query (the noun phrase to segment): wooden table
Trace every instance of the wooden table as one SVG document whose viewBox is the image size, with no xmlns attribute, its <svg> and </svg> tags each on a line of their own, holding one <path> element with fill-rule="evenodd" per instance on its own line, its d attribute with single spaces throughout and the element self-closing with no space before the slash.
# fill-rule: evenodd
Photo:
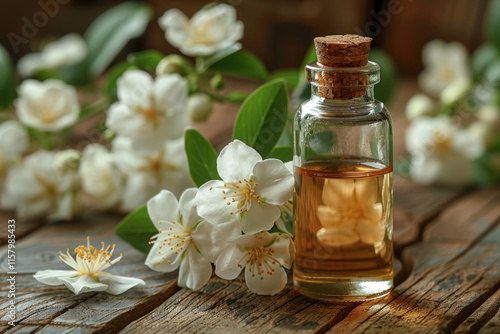
<svg viewBox="0 0 500 334">
<path fill-rule="evenodd" d="M 272 297 L 255 295 L 247 289 L 242 278 L 228 282 L 214 276 L 200 292 L 193 292 L 176 286 L 176 273 L 164 274 L 151 271 L 144 265 L 145 255 L 139 253 L 113 235 L 112 229 L 120 218 L 113 215 L 87 215 L 74 222 L 45 225 L 38 223 L 18 223 L 16 231 L 17 273 L 16 278 L 17 326 L 9 326 L 6 319 L 9 287 L 4 273 L 0 286 L 0 333 L 286 333 L 290 332 L 315 333 L 500 333 L 500 188 L 469 188 L 455 189 L 418 186 L 403 178 L 395 178 L 395 203 L 394 234 L 396 261 L 395 290 L 383 300 L 360 303 L 326 303 L 308 299 L 295 292 L 290 282 L 282 292 Z M 135 288 L 118 297 L 103 293 L 91 293 L 75 296 L 65 288 L 42 285 L 32 278 L 32 273 L 42 269 L 65 269 L 58 257 L 58 251 L 81 244 L 88 234 L 96 242 L 117 243 L 117 252 L 123 252 L 124 259 L 109 271 L 116 273 L 145 279 L 147 286 Z M 219 148 L 230 139 L 227 131 L 235 115 L 234 108 L 224 107 L 218 109 L 207 123 L 200 127 Z M 402 141 L 405 121 L 400 111 L 407 97 L 416 89 L 412 82 L 403 82 L 393 109 L 396 132 L 396 157 L 403 152 Z M 0 242 L 5 250 L 6 222 L 13 214 L 3 213 Z M 0 260 L 1 269 L 5 270 L 6 260 L 5 255 Z"/>
</svg>

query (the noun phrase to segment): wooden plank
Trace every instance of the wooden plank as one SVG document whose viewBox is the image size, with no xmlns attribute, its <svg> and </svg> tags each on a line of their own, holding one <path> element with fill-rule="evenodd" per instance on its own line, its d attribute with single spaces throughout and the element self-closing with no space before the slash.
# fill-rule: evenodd
<svg viewBox="0 0 500 334">
<path fill-rule="evenodd" d="M 39 328 L 39 326 L 16 326 L 12 327 L 10 326 L 3 331 L 0 332 L 3 334 L 29 334 L 37 332 L 37 331 Z"/>
<path fill-rule="evenodd" d="M 67 329 L 66 326 L 87 328 L 82 332 L 103 331 L 117 331 L 131 321 L 149 312 L 177 291 L 176 274 L 165 274 L 152 271 L 144 265 L 145 255 L 135 250 L 113 235 L 113 228 L 118 220 L 117 216 L 103 216 L 85 216 L 79 224 L 71 223 L 62 223 L 46 226 L 16 244 L 16 269 L 18 273 L 16 280 L 17 325 L 28 330 L 33 326 L 51 325 L 53 330 L 60 328 L 61 332 Z M 123 260 L 108 270 L 110 273 L 141 278 L 146 281 L 146 286 L 134 288 L 119 296 L 113 296 L 106 293 L 88 293 L 76 296 L 64 287 L 45 286 L 33 279 L 32 274 L 38 270 L 47 269 L 66 269 L 66 265 L 57 258 L 59 250 L 71 249 L 84 242 L 88 234 L 95 245 L 102 240 L 106 243 L 116 243 L 116 253 L 123 252 Z M 8 286 L 6 281 L 1 281 L 0 286 L 0 325 L 6 325 L 6 311 Z M 6 263 L 3 256 L 0 263 Z"/>
<path fill-rule="evenodd" d="M 456 189 L 452 188 L 423 186 L 414 183 L 407 179 L 399 177 L 394 177 L 394 247 L 398 253 L 402 248 L 419 240 L 421 229 L 431 220 L 435 217 L 448 205 L 452 203 L 467 191 L 467 189 L 461 188 Z"/>
<path fill-rule="evenodd" d="M 397 332 L 439 333 L 452 331 L 497 291 L 500 286 L 500 227 L 498 227 L 500 200 L 495 190 L 479 190 L 452 205 L 434 222 L 430 224 L 428 228 L 435 231 L 445 231 L 444 226 L 448 226 L 449 234 L 446 239 L 434 238 L 432 232 L 426 232 L 427 240 L 407 248 L 403 252 L 404 267 L 413 269 L 409 278 L 395 289 L 393 294 L 381 303 L 364 303 L 355 309 L 341 322 L 333 326 L 330 332 L 368 333 Z M 473 205 L 486 198 L 490 199 L 480 208 L 475 209 Z M 459 211 L 464 207 L 472 211 L 467 214 L 467 210 L 455 215 L 453 212 Z M 468 227 L 464 233 L 453 230 Z M 491 226 L 495 221 L 497 226 Z"/>
<path fill-rule="evenodd" d="M 488 327 L 492 327 L 496 329 L 496 333 L 500 333 L 500 312 L 500 290 L 497 290 L 492 296 L 473 313 L 463 322 L 457 328 L 454 332 L 456 334 L 477 333 L 480 328 L 484 327 L 483 331 L 488 331 Z M 495 315 L 498 319 L 494 319 Z"/>
<path fill-rule="evenodd" d="M 16 232 L 15 230 L 16 239 L 18 240 L 24 237 L 35 230 L 42 226 L 43 222 L 39 221 L 30 221 L 22 222 L 16 221 Z M 0 211 L 0 219 L 1 223 L 0 226 L 0 246 L 5 245 L 7 242 L 8 233 L 7 229 L 8 225 L 8 220 L 16 218 L 14 212 L 8 212 Z"/>
<path fill-rule="evenodd" d="M 500 331 L 500 310 L 498 310 L 494 317 L 483 327 L 479 330 L 478 334 L 498 334 Z"/>
</svg>

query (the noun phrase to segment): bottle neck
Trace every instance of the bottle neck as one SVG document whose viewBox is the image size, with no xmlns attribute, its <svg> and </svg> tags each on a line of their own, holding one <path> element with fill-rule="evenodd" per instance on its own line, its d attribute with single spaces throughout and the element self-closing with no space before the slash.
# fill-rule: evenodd
<svg viewBox="0 0 500 334">
<path fill-rule="evenodd" d="M 370 85 L 365 87 L 366 91 L 365 91 L 364 95 L 350 99 L 332 99 L 323 97 L 324 94 L 320 94 L 320 87 L 311 84 L 311 99 L 316 103 L 332 106 L 339 108 L 354 108 L 358 107 L 361 108 L 369 106 L 374 104 L 375 100 L 374 93 L 374 85 Z"/>
</svg>

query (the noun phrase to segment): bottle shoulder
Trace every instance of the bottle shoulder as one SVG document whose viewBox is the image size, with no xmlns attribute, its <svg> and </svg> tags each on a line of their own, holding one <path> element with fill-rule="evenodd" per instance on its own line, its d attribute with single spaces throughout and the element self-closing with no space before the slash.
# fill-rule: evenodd
<svg viewBox="0 0 500 334">
<path fill-rule="evenodd" d="M 299 107 L 295 115 L 295 122 L 310 121 L 318 120 L 319 121 L 336 123 L 339 122 L 363 122 L 386 122 L 393 123 L 389 112 L 385 104 L 377 100 L 368 103 L 352 105 L 338 105 L 319 103 L 313 100 L 309 100 L 302 103 Z"/>
</svg>

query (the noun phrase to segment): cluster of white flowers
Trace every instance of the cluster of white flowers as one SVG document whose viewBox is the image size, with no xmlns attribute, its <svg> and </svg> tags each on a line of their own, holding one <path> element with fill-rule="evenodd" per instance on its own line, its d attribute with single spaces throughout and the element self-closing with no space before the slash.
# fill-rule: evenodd
<svg viewBox="0 0 500 334">
<path fill-rule="evenodd" d="M 458 43 L 445 43 L 439 40 L 435 40 L 426 45 L 423 51 L 423 62 L 425 67 L 419 78 L 420 88 L 433 97 L 422 94 L 417 94 L 408 101 L 406 108 L 406 116 L 411 122 L 406 133 L 406 147 L 411 156 L 409 171 L 410 176 L 414 181 L 424 184 L 438 183 L 448 185 L 464 185 L 472 182 L 474 161 L 482 156 L 492 143 L 500 127 L 500 110 L 489 98 L 485 101 L 474 96 L 475 86 L 472 81 L 472 76 L 468 64 L 469 60 L 467 52 L 464 46 Z"/>
<path fill-rule="evenodd" d="M 245 281 L 251 291 L 258 294 L 273 295 L 282 290 L 286 284 L 287 278 L 284 268 L 289 269 L 294 259 L 295 250 L 289 234 L 280 232 L 272 233 L 268 232 L 279 219 L 281 215 L 280 206 L 285 204 L 292 196 L 294 183 L 292 174 L 281 161 L 274 159 L 263 160 L 257 152 L 240 141 L 236 140 L 222 150 L 217 161 L 217 168 L 222 180 L 215 180 L 205 183 L 200 189 L 192 188 L 185 191 L 178 202 L 176 198 L 170 191 L 164 190 L 147 202 L 147 207 L 150 218 L 159 232 L 152 240 L 153 246 L 146 260 L 146 264 L 152 269 L 163 272 L 170 272 L 179 268 L 178 286 L 197 290 L 204 286 L 213 274 L 211 262 L 215 264 L 215 272 L 219 277 L 230 280 L 235 279 L 245 268 Z"/>
<path fill-rule="evenodd" d="M 109 108 L 106 124 L 119 135 L 113 140 L 111 151 L 100 144 L 89 144 L 81 154 L 73 150 L 57 151 L 36 151 L 25 157 L 20 156 L 28 150 L 29 139 L 25 128 L 15 121 L 3 123 L 0 127 L 0 174 L 3 185 L 2 208 L 15 210 L 20 219 L 47 217 L 49 221 L 71 219 L 85 207 L 101 210 L 119 209 L 132 210 L 143 204 L 160 190 L 166 188 L 178 195 L 185 189 L 193 185 L 189 175 L 182 137 L 187 123 L 186 109 L 188 86 L 185 79 L 176 74 L 161 75 L 154 80 L 148 73 L 132 69 L 119 79 L 117 85 L 119 100 Z M 18 88 L 18 98 L 14 103 L 19 121 L 28 127 L 47 135 L 70 127 L 78 121 L 80 108 L 75 89 L 61 81 L 52 79 L 41 82 L 33 79 L 27 79 Z"/>
</svg>

